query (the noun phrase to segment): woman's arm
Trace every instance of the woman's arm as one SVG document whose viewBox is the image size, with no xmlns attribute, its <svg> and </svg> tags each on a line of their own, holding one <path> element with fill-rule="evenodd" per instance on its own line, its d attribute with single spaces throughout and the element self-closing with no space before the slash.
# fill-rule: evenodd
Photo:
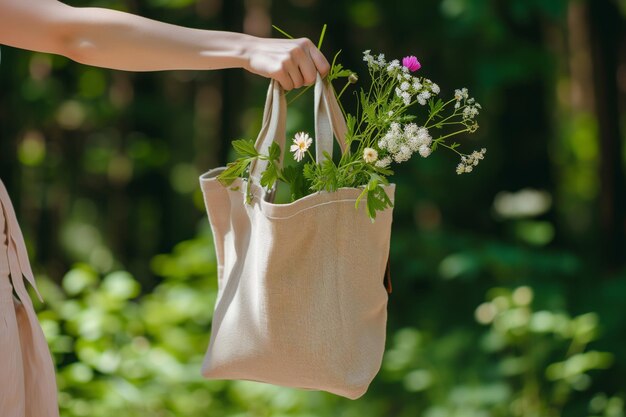
<svg viewBox="0 0 626 417">
<path fill-rule="evenodd" d="M 132 71 L 146 71 L 184 69 L 204 70 L 230 68 L 243 68 L 253 73 L 278 80 L 286 90 L 314 83 L 317 71 L 324 75 L 330 70 L 327 60 L 308 39 L 287 40 L 279 39 L 264 39 L 238 33 L 192 29 L 155 21 L 127 13 L 99 8 L 74 8 L 54 0 L 0 0 L 0 43 L 20 48 L 63 55 L 80 63 L 107 68 Z"/>
</svg>

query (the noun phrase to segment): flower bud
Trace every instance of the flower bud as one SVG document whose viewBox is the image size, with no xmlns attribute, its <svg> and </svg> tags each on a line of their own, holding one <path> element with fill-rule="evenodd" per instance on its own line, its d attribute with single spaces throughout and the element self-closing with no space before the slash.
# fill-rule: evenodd
<svg viewBox="0 0 626 417">
<path fill-rule="evenodd" d="M 358 81 L 358 75 L 355 73 L 351 73 L 348 78 L 348 81 L 352 84 L 356 84 Z"/>
</svg>

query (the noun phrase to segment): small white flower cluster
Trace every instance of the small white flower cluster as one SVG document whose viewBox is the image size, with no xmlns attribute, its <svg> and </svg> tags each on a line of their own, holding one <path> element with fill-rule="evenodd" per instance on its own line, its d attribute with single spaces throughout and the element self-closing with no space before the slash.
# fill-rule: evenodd
<svg viewBox="0 0 626 417">
<path fill-rule="evenodd" d="M 467 88 L 463 88 L 461 89 L 456 89 L 455 92 L 455 99 L 457 102 L 455 105 L 455 109 L 458 109 L 461 105 L 461 101 L 463 100 L 467 100 L 469 97 L 469 93 Z"/>
<path fill-rule="evenodd" d="M 384 70 L 398 81 L 399 85 L 395 89 L 395 95 L 402 99 L 406 106 L 412 104 L 414 97 L 420 105 L 426 105 L 428 99 L 440 93 L 440 87 L 429 79 L 415 77 L 411 75 L 409 69 L 401 64 L 399 60 L 395 59 L 389 62 L 386 61 L 384 54 L 380 54 L 376 57 L 372 56 L 370 50 L 364 51 L 363 59 L 371 70 Z"/>
<path fill-rule="evenodd" d="M 461 156 L 461 163 L 459 163 L 456 169 L 457 174 L 469 173 L 472 172 L 474 166 L 478 165 L 480 161 L 484 159 L 487 149 L 483 148 L 479 151 L 474 151 L 471 155 Z"/>
<path fill-rule="evenodd" d="M 414 96 L 420 105 L 425 105 L 429 98 L 440 93 L 440 87 L 429 79 L 414 77 L 407 72 L 409 70 L 405 67 L 402 67 L 402 71 L 399 71 L 395 66 L 390 70 L 388 66 L 389 73 L 399 81 L 399 86 L 395 88 L 395 95 L 402 98 L 405 105 L 410 105 Z"/>
<path fill-rule="evenodd" d="M 375 68 L 380 68 L 384 67 L 388 64 L 387 63 L 385 59 L 385 55 L 381 53 L 376 57 L 372 56 L 371 54 L 371 50 L 367 50 L 363 52 L 364 58 L 363 56 L 363 60 L 368 63 L 368 67 Z"/>
<path fill-rule="evenodd" d="M 479 103 L 475 102 L 475 98 L 471 98 L 467 100 L 467 105 L 464 109 L 463 112 L 463 116 L 464 120 L 472 120 L 479 114 L 479 110 L 483 108 L 481 106 Z"/>
<path fill-rule="evenodd" d="M 476 102 L 474 98 L 469 98 L 469 93 L 467 88 L 463 88 L 455 90 L 455 97 L 456 101 L 455 106 L 455 110 L 457 110 L 464 106 L 463 111 L 463 120 L 466 121 L 473 120 L 479 113 L 482 108 L 480 104 Z"/>
<path fill-rule="evenodd" d="M 404 162 L 410 159 L 414 152 L 418 152 L 424 158 L 428 157 L 431 153 L 432 138 L 427 129 L 423 127 L 420 127 L 413 123 L 406 124 L 403 129 L 399 123 L 392 123 L 388 132 L 379 140 L 378 145 L 381 150 L 387 151 L 389 155 L 377 161 L 375 165 L 382 168 L 389 166 L 393 159 L 396 163 Z"/>
<path fill-rule="evenodd" d="M 414 77 L 407 73 L 398 73 L 396 76 L 400 84 L 395 89 L 395 95 L 401 98 L 406 106 L 410 105 L 415 97 L 420 105 L 426 105 L 428 99 L 440 92 L 440 89 L 438 85 L 427 79 L 421 79 Z"/>
</svg>

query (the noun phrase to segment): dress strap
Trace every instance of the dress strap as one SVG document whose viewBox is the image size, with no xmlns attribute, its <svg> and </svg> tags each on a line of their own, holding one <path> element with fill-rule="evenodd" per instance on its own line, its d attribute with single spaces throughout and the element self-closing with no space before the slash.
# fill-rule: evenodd
<svg viewBox="0 0 626 417">
<path fill-rule="evenodd" d="M 4 211 L 6 224 L 9 265 L 12 283 L 22 302 L 30 304 L 30 299 L 26 290 L 22 277 L 26 279 L 36 291 L 39 300 L 43 302 L 43 300 L 36 285 L 35 279 L 30 264 L 23 236 L 17 220 L 13 205 L 6 189 L 6 188 L 0 179 L 0 204 Z M 27 298 L 27 300 L 22 299 Z"/>
</svg>

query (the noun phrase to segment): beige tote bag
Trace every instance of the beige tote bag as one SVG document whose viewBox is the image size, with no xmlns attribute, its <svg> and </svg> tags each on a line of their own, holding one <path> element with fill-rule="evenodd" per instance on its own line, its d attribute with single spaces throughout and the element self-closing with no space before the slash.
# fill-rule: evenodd
<svg viewBox="0 0 626 417">
<path fill-rule="evenodd" d="M 248 205 L 245 201 L 246 183 L 239 178 L 229 187 L 224 186 L 215 178 L 224 168 L 214 169 L 201 176 L 200 181 L 216 247 L 218 266 L 218 292 L 209 347 L 201 371 L 206 378 L 254 380 L 285 386 L 326 391 L 353 399 L 363 395 L 380 368 L 385 343 L 388 295 L 383 283 L 389 251 L 392 208 L 380 212 L 374 223 L 369 220 L 364 203 L 355 210 L 355 201 L 362 190 L 344 187 L 333 193 L 322 192 L 306 196 L 290 204 L 272 204 L 273 194 L 259 186 L 259 178 L 265 168 L 264 161 L 259 161 L 251 170 L 249 189 L 253 199 Z M 317 158 L 323 158 L 323 150 L 332 154 L 334 132 L 344 153 L 346 125 L 331 86 L 319 77 L 315 86 L 315 138 Z M 284 151 L 285 143 L 286 105 L 284 91 L 272 80 L 267 97 L 262 128 L 256 142 L 256 149 L 265 154 L 272 141 L 276 141 Z M 385 190 L 393 201 L 394 186 L 390 184 Z"/>
</svg>

